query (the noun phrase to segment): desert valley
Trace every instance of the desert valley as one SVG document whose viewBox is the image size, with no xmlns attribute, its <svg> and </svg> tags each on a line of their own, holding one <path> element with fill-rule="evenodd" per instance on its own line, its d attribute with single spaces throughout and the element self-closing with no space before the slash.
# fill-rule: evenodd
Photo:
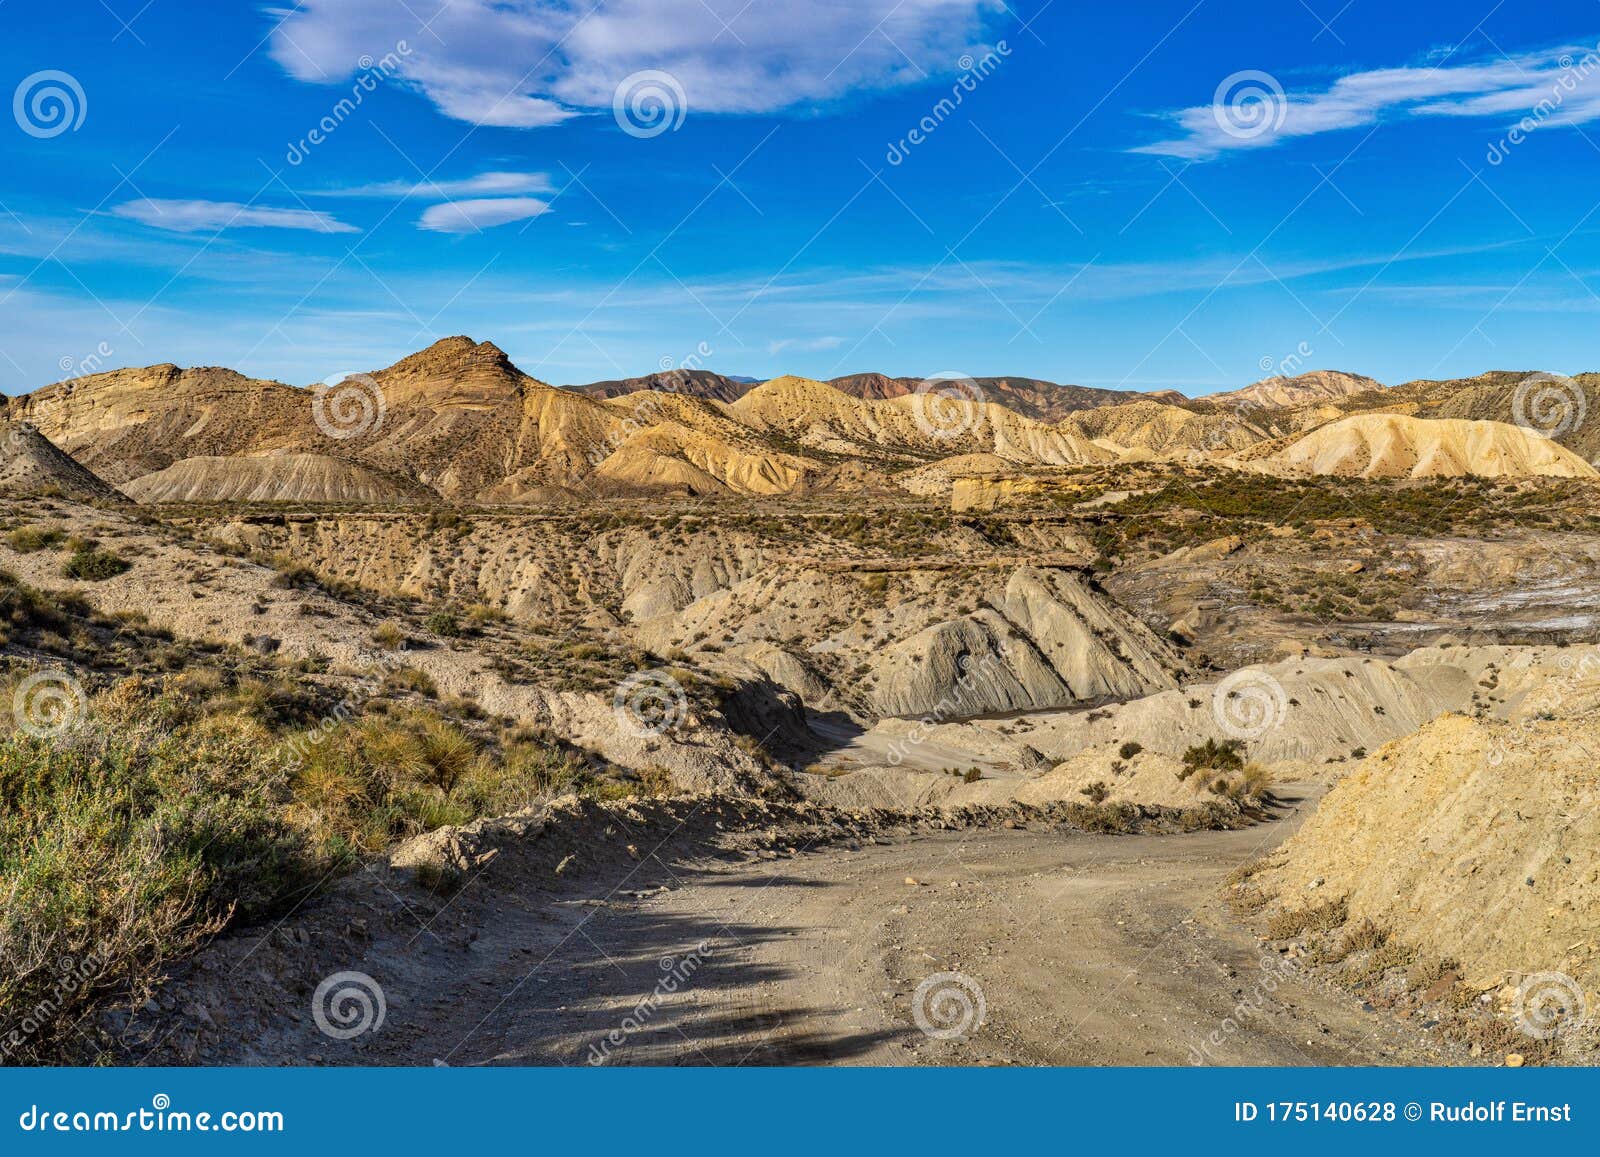
<svg viewBox="0 0 1600 1157">
<path fill-rule="evenodd" d="M 528 378 L 492 343 L 454 336 L 384 367 L 307 389 L 211 367 L 146 366 L 87 375 L 0 401 L 0 647 L 16 725 L 0 750 L 0 865 L 10 893 L 0 928 L 0 1037 L 11 1061 L 177 1064 L 758 1063 L 1594 1063 L 1600 962 L 1600 814 L 1593 771 L 1600 689 L 1600 425 L 1600 378 L 1512 372 L 1390 385 L 1332 370 L 1283 376 L 1201 399 L 1005 378 L 734 379 L 694 368 L 562 388 Z M 44 1002 L 66 1009 L 26 1034 L 16 1030 Z"/>
</svg>

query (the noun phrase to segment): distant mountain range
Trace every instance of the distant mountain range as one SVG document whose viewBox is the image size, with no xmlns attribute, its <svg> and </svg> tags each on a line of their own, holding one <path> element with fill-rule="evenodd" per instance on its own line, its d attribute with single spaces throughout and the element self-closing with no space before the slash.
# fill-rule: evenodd
<svg viewBox="0 0 1600 1157">
<path fill-rule="evenodd" d="M 138 501 L 346 503 L 575 501 L 630 494 L 771 495 L 829 491 L 948 495 L 956 478 L 1050 467 L 1161 460 L 1274 473 L 1335 473 L 1395 477 L 1467 472 L 1506 476 L 1557 473 L 1586 478 L 1600 445 L 1600 422 L 1571 421 L 1540 433 L 1512 424 L 1519 417 L 1600 412 L 1600 375 L 1556 380 L 1535 399 L 1525 398 L 1528 374 L 1498 371 L 1468 379 L 1386 387 L 1372 379 L 1331 370 L 1273 379 L 1205 398 L 1088 388 L 1017 377 L 982 378 L 926 392 L 921 379 L 862 373 L 826 382 L 786 376 L 757 384 L 698 369 L 557 389 L 527 376 L 495 344 L 452 336 L 371 374 L 355 374 L 329 390 L 248 378 L 228 368 L 159 365 L 94 374 L 0 401 L 0 489 L 110 494 L 109 486 Z M 1391 415 L 1397 420 L 1357 421 L 1367 415 Z"/>
<path fill-rule="evenodd" d="M 1141 399 L 1180 400 L 1184 397 L 1173 390 L 1150 393 L 1078 386 L 1022 377 L 983 377 L 959 380 L 974 384 L 976 397 L 1005 406 L 1026 417 L 1053 423 L 1078 410 Z M 639 377 L 563 387 L 596 398 L 611 398 L 642 390 L 660 390 L 726 402 L 738 400 L 762 379 L 725 375 L 703 370 L 670 370 Z M 887 400 L 912 394 L 928 379 L 911 376 L 895 377 L 878 373 L 860 373 L 829 379 L 826 383 L 843 393 L 864 400 Z"/>
</svg>

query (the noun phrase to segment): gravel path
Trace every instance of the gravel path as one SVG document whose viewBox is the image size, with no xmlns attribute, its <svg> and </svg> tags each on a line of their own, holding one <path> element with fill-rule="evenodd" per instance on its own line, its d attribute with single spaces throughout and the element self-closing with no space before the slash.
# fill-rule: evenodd
<svg viewBox="0 0 1600 1157">
<path fill-rule="evenodd" d="M 1361 1010 L 1357 1001 L 1299 977 L 1227 914 L 1217 895 L 1228 870 L 1285 836 L 1298 816 L 1291 812 L 1276 823 L 1243 831 L 1131 837 L 1000 830 L 939 834 L 742 866 L 707 864 L 678 869 L 672 889 L 635 905 L 602 909 L 523 987 L 486 1016 L 462 1007 L 428 1035 L 450 1043 L 450 1063 L 777 1064 L 1189 1064 L 1373 1064 L 1439 1061 L 1426 1033 Z M 691 958 L 697 962 L 679 985 L 666 984 Z M 645 999 L 637 1031 L 624 1023 Z M 917 1008 L 935 1034 L 931 1037 L 916 1025 Z M 975 1023 L 980 992 L 985 1019 Z M 604 1042 L 618 1028 L 621 1043 Z"/>
<path fill-rule="evenodd" d="M 1240 831 L 1103 837 L 1042 827 L 845 835 L 829 827 L 800 828 L 773 812 L 689 802 L 644 816 L 613 812 L 510 841 L 492 865 L 451 898 L 434 895 L 384 871 L 359 872 L 277 928 L 222 938 L 182 969 L 130 1034 L 124 1062 L 228 1064 L 1124 1064 L 1399 1064 L 1451 1060 L 1421 1027 L 1364 1010 L 1358 1001 L 1309 979 L 1243 927 L 1219 898 L 1228 871 L 1285 838 L 1311 803 L 1310 790 L 1293 795 L 1277 820 Z M 342 1040 L 318 1028 L 319 990 L 354 972 L 383 990 L 384 1018 L 375 1028 L 357 1000 L 343 1007 L 362 1030 Z"/>
</svg>

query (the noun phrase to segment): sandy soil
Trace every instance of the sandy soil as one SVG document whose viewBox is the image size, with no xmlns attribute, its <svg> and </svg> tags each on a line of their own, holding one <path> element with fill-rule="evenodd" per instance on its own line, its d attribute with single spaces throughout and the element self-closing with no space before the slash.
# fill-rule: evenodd
<svg viewBox="0 0 1600 1157">
<path fill-rule="evenodd" d="M 633 837 L 640 859 L 594 857 L 577 878 L 552 880 L 547 861 L 502 864 L 449 902 L 385 880 L 367 888 L 365 904 L 323 902 L 245 949 L 242 937 L 167 990 L 159 1046 L 127 1057 L 149 1063 L 506 1064 L 1187 1064 L 1324 1064 L 1419 1063 L 1449 1059 L 1426 1031 L 1363 1011 L 1357 1002 L 1298 976 L 1223 909 L 1218 892 L 1228 870 L 1288 835 L 1311 796 L 1302 791 L 1276 821 L 1245 830 L 1166 836 L 1092 836 L 1062 831 L 982 829 L 891 839 L 869 833 L 823 848 L 781 836 L 713 856 L 701 841 L 645 843 L 646 832 L 615 832 L 616 843 Z M 313 1027 L 312 988 L 337 966 L 366 972 L 384 988 L 387 1012 L 380 1030 L 331 1041 Z M 917 995 L 929 976 L 959 972 L 981 989 L 985 1018 L 948 1040 L 918 1029 L 915 1005 L 933 1028 L 962 1027 L 961 1005 Z M 359 938 L 343 925 L 359 910 Z"/>
</svg>

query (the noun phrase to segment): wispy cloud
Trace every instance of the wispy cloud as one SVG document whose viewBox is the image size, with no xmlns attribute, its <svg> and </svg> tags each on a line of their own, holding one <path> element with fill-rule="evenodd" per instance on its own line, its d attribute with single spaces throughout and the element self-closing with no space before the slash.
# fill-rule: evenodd
<svg viewBox="0 0 1600 1157">
<path fill-rule="evenodd" d="M 837 336 L 825 336 L 811 339 L 779 339 L 768 342 L 767 353 L 773 355 L 786 351 L 803 352 L 821 352 L 840 348 L 843 344 L 844 339 Z"/>
<path fill-rule="evenodd" d="M 233 228 L 280 228 L 326 233 L 354 233 L 360 230 L 325 213 L 302 209 L 287 209 L 244 205 L 239 203 L 202 200 L 176 200 L 143 198 L 121 204 L 110 210 L 113 215 L 174 232 L 218 231 Z"/>
<path fill-rule="evenodd" d="M 984 17 L 1005 12 L 1003 0 L 794 0 L 781 4 L 753 4 L 745 0 L 613 0 L 602 8 L 556 0 L 460 0 L 413 9 L 392 0 L 302 0 L 274 31 L 271 54 L 290 75 L 307 82 L 332 83 L 347 77 L 362 56 L 382 56 L 403 40 L 410 49 L 400 71 L 448 117 L 480 125 L 533 127 L 558 123 L 583 111 L 610 110 L 619 83 L 634 73 L 655 69 L 672 75 L 691 110 L 728 113 L 768 112 L 837 98 L 850 92 L 919 83 L 934 74 L 955 72 L 960 54 L 979 47 Z"/>
<path fill-rule="evenodd" d="M 539 172 L 511 172 L 493 171 L 462 179 L 419 182 L 415 183 L 398 180 L 349 187 L 317 190 L 314 195 L 322 197 L 401 199 L 416 196 L 439 198 L 502 196 L 554 192 L 554 186 L 548 174 Z"/>
<path fill-rule="evenodd" d="M 1570 46 L 1483 62 L 1379 69 L 1346 75 L 1321 90 L 1287 92 L 1274 78 L 1263 72 L 1236 73 L 1219 86 L 1211 104 L 1174 111 L 1165 116 L 1182 132 L 1176 137 L 1137 147 L 1131 151 L 1201 161 L 1239 150 L 1268 148 L 1292 139 L 1373 125 L 1388 117 L 1459 117 L 1500 118 L 1512 124 L 1529 117 L 1539 123 L 1576 125 L 1600 119 L 1600 56 L 1597 49 Z"/>
<path fill-rule="evenodd" d="M 466 233 L 537 217 L 549 211 L 549 204 L 537 198 L 514 198 L 468 199 L 431 206 L 424 212 L 417 226 L 426 231 L 449 233 Z"/>
</svg>

